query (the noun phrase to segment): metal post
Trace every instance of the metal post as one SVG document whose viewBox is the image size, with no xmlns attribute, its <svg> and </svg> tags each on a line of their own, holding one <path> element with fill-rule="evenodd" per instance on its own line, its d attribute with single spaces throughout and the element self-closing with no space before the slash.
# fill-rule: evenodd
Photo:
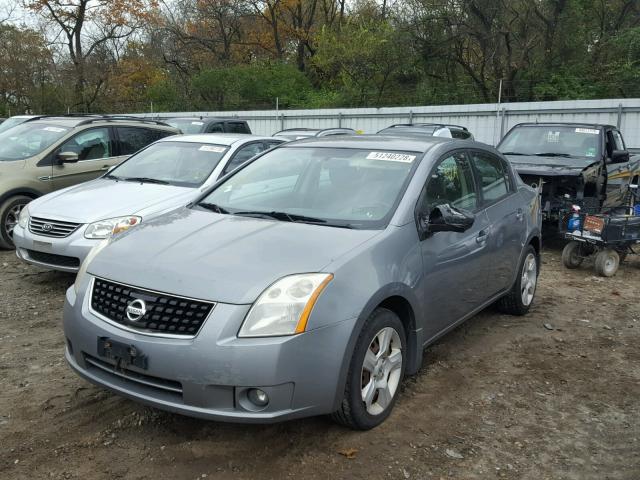
<svg viewBox="0 0 640 480">
<path fill-rule="evenodd" d="M 503 137 L 504 137 L 505 131 L 506 118 L 507 114 L 507 111 L 504 107 L 502 110 L 502 114 L 500 132 L 500 137 L 498 140 L 498 144 Z"/>
<path fill-rule="evenodd" d="M 338 114 L 338 128 L 341 128 L 342 126 L 342 114 L 340 111 Z"/>
<path fill-rule="evenodd" d="M 281 114 L 280 117 L 281 126 L 280 130 L 284 130 L 285 122 L 285 118 L 284 114 Z"/>
<path fill-rule="evenodd" d="M 499 120 L 500 114 L 500 110 L 501 100 L 502 90 L 503 80 L 501 79 L 500 78 L 499 85 L 498 100 L 496 112 L 496 122 L 494 128 L 494 145 L 498 145 L 497 144 L 499 140 L 500 139 L 496 140 L 495 136 L 497 132 L 497 125 Z"/>
<path fill-rule="evenodd" d="M 413 124 L 413 112 L 411 109 L 409 112 L 409 123 L 412 124 Z"/>
<path fill-rule="evenodd" d="M 618 107 L 617 118 L 617 128 L 620 129 L 622 120 L 623 108 L 622 104 L 620 103 Z"/>
</svg>

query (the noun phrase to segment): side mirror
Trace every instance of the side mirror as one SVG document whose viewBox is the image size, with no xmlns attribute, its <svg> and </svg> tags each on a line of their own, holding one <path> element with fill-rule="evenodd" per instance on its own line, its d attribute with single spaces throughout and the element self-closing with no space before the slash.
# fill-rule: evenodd
<svg viewBox="0 0 640 480">
<path fill-rule="evenodd" d="M 467 210 L 455 208 L 448 204 L 443 204 L 434 207 L 428 215 L 422 214 L 419 220 L 421 230 L 425 236 L 433 233 L 449 231 L 461 233 L 471 228 L 475 221 L 475 215 Z"/>
<path fill-rule="evenodd" d="M 60 152 L 62 153 L 58 153 L 57 158 L 61 163 L 75 163 L 79 161 L 79 157 L 77 153 L 73 152 Z"/>
<path fill-rule="evenodd" d="M 629 152 L 625 150 L 614 150 L 608 163 L 614 164 L 619 163 L 625 163 L 629 161 L 630 157 Z"/>
</svg>

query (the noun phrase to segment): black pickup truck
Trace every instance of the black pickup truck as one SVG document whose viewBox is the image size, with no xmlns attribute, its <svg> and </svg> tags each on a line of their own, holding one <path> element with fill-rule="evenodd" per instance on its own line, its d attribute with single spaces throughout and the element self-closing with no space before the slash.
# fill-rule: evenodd
<svg viewBox="0 0 640 480">
<path fill-rule="evenodd" d="M 557 221 L 571 204 L 577 204 L 587 211 L 598 211 L 603 207 L 620 205 L 624 200 L 630 183 L 637 183 L 640 172 L 640 156 L 631 157 L 619 129 L 610 125 L 569 123 L 523 123 L 515 126 L 507 133 L 497 148 L 509 159 L 525 183 L 542 189 L 542 203 L 544 219 Z"/>
</svg>

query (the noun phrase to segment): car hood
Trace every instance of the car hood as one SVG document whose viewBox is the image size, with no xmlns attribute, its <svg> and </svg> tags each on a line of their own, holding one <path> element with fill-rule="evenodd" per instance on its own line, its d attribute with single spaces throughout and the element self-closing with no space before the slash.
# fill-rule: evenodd
<svg viewBox="0 0 640 480">
<path fill-rule="evenodd" d="M 34 201 L 30 208 L 31 216 L 62 220 L 79 223 L 90 223 L 99 220 L 121 216 L 136 214 L 143 216 L 152 212 L 165 209 L 169 206 L 178 207 L 188 203 L 189 199 L 197 194 L 198 190 L 191 188 L 145 183 L 99 179 L 51 193 Z"/>
<path fill-rule="evenodd" d="M 529 175 L 550 176 L 579 176 L 585 169 L 598 162 L 595 160 L 591 161 L 587 159 L 579 158 L 551 157 L 547 157 L 531 155 L 506 155 L 509 160 L 519 174 Z"/>
<path fill-rule="evenodd" d="M 354 230 L 257 218 L 222 215 L 194 209 L 181 208 L 151 221 L 118 237 L 95 257 L 87 271 L 96 276 L 138 287 L 194 298 L 234 304 L 250 304 L 273 282 L 289 274 L 320 272 L 334 260 L 377 235 L 379 230 Z"/>
</svg>

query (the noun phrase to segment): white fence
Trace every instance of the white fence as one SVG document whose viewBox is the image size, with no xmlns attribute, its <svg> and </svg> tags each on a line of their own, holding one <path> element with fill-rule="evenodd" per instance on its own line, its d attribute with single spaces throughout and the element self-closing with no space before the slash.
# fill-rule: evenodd
<svg viewBox="0 0 640 480">
<path fill-rule="evenodd" d="M 479 141 L 495 145 L 513 125 L 523 122 L 579 122 L 618 125 L 621 129 L 629 148 L 640 148 L 640 99 L 599 100 L 509 103 L 501 104 L 483 104 L 440 106 L 340 109 L 216 112 L 185 112 L 152 114 L 146 113 L 139 116 L 165 117 L 170 116 L 236 116 L 247 120 L 253 132 L 262 135 L 270 135 L 285 128 L 306 127 L 312 128 L 349 127 L 367 133 L 373 133 L 394 123 L 425 122 L 455 124 L 467 127 Z"/>
</svg>

